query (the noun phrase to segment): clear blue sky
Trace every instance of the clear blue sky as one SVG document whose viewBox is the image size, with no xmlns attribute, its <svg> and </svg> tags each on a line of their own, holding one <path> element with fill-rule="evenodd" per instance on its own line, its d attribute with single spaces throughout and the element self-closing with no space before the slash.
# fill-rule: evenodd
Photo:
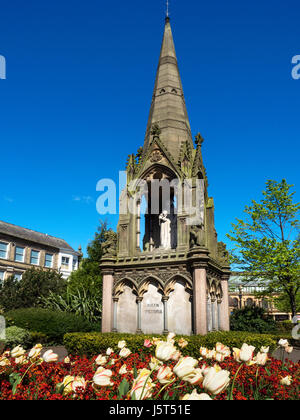
<svg viewBox="0 0 300 420">
<path fill-rule="evenodd" d="M 165 0 L 146 1 L 46 0 L 11 0 L 1 5 L 0 24 L 0 54 L 7 59 L 7 80 L 0 80 L 0 136 L 1 146 L 0 219 L 63 238 L 76 248 L 81 244 L 84 248 L 93 237 L 100 217 L 96 211 L 96 183 L 101 177 L 117 179 L 119 170 L 124 170 L 127 155 L 135 152 L 143 143 L 163 31 Z M 234 218 L 242 215 L 243 207 L 253 199 L 259 199 L 267 179 L 286 179 L 299 189 L 300 111 L 300 81 L 291 79 L 292 57 L 300 53 L 299 0 L 245 0 L 185 1 L 171 0 L 170 5 L 173 31 L 193 134 L 200 131 L 206 140 L 203 148 L 210 186 L 209 192 L 215 199 L 217 228 L 220 240 L 224 240 Z M 110 226 L 116 227 L 117 217 L 109 217 Z"/>
</svg>

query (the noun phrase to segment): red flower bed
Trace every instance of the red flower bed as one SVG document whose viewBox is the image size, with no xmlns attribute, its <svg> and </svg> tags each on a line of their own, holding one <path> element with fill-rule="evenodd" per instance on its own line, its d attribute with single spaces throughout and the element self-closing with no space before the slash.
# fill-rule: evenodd
<svg viewBox="0 0 300 420">
<path fill-rule="evenodd" d="M 8 357 L 9 365 L 0 367 L 0 400 L 105 400 L 130 399 L 130 391 L 135 378 L 141 369 L 148 369 L 151 361 L 151 355 L 144 354 L 142 348 L 138 354 L 132 354 L 126 358 L 120 358 L 119 354 L 112 353 L 108 358 L 105 369 L 110 369 L 112 373 L 111 379 L 113 386 L 95 386 L 93 378 L 98 367 L 93 359 L 70 357 L 70 363 L 51 362 L 51 363 L 42 362 L 33 365 L 29 363 L 22 365 L 15 363 L 15 359 Z M 219 363 L 219 367 L 230 372 L 231 383 L 221 394 L 211 397 L 217 400 L 226 400 L 230 394 L 233 382 L 233 400 L 252 400 L 259 399 L 292 400 L 299 399 L 300 365 L 289 363 L 283 365 L 280 361 L 271 358 L 265 366 L 252 366 L 242 365 L 236 361 L 232 357 L 228 357 L 224 362 Z M 175 377 L 173 382 L 165 387 L 157 381 L 157 371 L 152 371 L 151 376 L 153 383 L 151 399 L 179 400 L 196 389 L 198 393 L 204 393 L 203 384 L 192 385 Z M 66 393 L 60 385 L 68 376 L 85 378 L 85 389 L 77 387 L 75 392 Z M 199 361 L 199 368 L 205 366 L 215 366 L 215 361 Z M 124 395 L 120 394 L 121 383 L 125 380 L 129 387 Z M 281 380 L 288 376 L 292 378 L 291 386 L 281 385 Z M 163 364 L 173 369 L 177 362 L 169 361 Z M 13 385 L 16 378 L 22 378 L 22 382 L 13 389 Z M 125 363 L 128 373 L 122 374 L 118 373 Z M 240 367 L 235 383 L 234 377 Z"/>
</svg>

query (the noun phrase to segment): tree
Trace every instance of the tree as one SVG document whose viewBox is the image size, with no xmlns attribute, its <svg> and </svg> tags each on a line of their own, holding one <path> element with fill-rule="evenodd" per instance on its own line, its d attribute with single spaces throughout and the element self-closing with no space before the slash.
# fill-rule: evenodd
<svg viewBox="0 0 300 420">
<path fill-rule="evenodd" d="M 294 317 L 297 310 L 297 301 L 300 291 L 300 255 L 299 222 L 298 218 L 300 203 L 293 203 L 293 197 L 295 193 L 291 191 L 292 185 L 288 185 L 285 179 L 280 182 L 269 180 L 266 184 L 266 189 L 260 202 L 252 201 L 252 205 L 244 207 L 245 220 L 236 219 L 237 223 L 232 225 L 233 229 L 227 236 L 236 244 L 232 252 L 232 263 L 244 273 L 244 281 L 247 282 L 255 280 L 258 285 L 264 288 L 263 294 L 267 296 L 273 295 L 286 296 L 291 311 Z"/>
<path fill-rule="evenodd" d="M 283 294 L 279 296 L 274 298 L 273 301 L 275 306 L 278 311 L 283 312 L 290 312 L 290 303 L 289 298 L 287 294 Z M 299 313 L 300 311 L 300 293 L 298 293 L 296 297 L 296 313 Z"/>
<path fill-rule="evenodd" d="M 56 271 L 50 270 L 45 271 L 41 269 L 32 268 L 28 270 L 23 274 L 22 278 L 19 282 L 12 276 L 6 280 L 0 290 L 0 307 L 6 311 L 14 309 L 34 307 L 38 305 L 39 298 L 48 296 L 52 292 L 59 294 L 62 294 L 66 292 L 66 281 Z"/>
<path fill-rule="evenodd" d="M 72 293 L 77 293 L 78 290 L 87 292 L 98 297 L 100 301 L 102 297 L 102 278 L 100 268 L 99 266 L 103 252 L 103 244 L 106 239 L 106 233 L 109 231 L 106 222 L 100 222 L 100 224 L 93 240 L 89 244 L 87 248 L 88 256 L 87 258 L 82 259 L 79 269 L 71 274 L 68 284 L 68 290 Z"/>
<path fill-rule="evenodd" d="M 89 261 L 100 263 L 101 258 L 103 253 L 103 249 L 102 248 L 103 244 L 106 240 L 106 233 L 110 230 L 107 226 L 107 222 L 104 222 L 100 221 L 100 224 L 98 228 L 94 238 L 89 244 L 87 248 L 88 258 Z"/>
<path fill-rule="evenodd" d="M 230 325 L 232 331 L 244 331 L 256 333 L 268 333 L 276 331 L 276 322 L 271 319 L 268 315 L 263 308 L 255 307 L 244 307 L 246 308 L 238 309 L 234 310 L 230 318 Z"/>
<path fill-rule="evenodd" d="M 13 275 L 5 280 L 0 287 L 0 314 L 3 310 L 4 312 L 22 307 L 22 302 L 18 294 L 18 283 L 19 283 L 14 277 Z"/>
</svg>

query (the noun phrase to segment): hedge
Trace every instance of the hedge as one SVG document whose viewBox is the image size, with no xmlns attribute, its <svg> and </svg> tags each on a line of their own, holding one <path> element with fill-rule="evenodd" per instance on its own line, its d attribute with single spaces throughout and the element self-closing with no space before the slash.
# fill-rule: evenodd
<svg viewBox="0 0 300 420">
<path fill-rule="evenodd" d="M 150 339 L 154 336 L 144 335 L 116 334 L 111 333 L 91 333 L 69 333 L 64 336 L 64 345 L 70 355 L 86 356 L 91 357 L 105 352 L 108 347 L 112 348 L 116 351 L 119 340 L 126 340 L 128 346 L 132 352 L 136 352 L 153 353 L 153 348 L 149 349 L 143 346 L 145 339 Z M 214 332 L 204 336 L 196 336 L 184 337 L 189 343 L 187 347 L 181 352 L 185 355 L 188 355 L 197 358 L 199 357 L 199 349 L 202 346 L 212 349 L 217 342 L 221 342 L 231 348 L 236 347 L 240 348 L 245 342 L 259 349 L 263 346 L 269 346 L 271 352 L 277 347 L 278 337 L 266 334 L 256 334 L 244 332 Z M 164 339 L 166 337 L 159 336 Z M 175 338 L 177 340 L 182 337 Z"/>
<path fill-rule="evenodd" d="M 88 322 L 85 318 L 69 313 L 38 308 L 28 308 L 24 309 L 19 309 L 7 312 L 5 316 L 8 326 L 15 326 L 37 333 L 41 333 L 47 337 L 48 344 L 62 344 L 63 340 L 63 336 L 67 333 L 76 332 L 89 332 L 95 330 L 95 326 Z M 39 335 L 35 338 L 38 339 Z"/>
</svg>

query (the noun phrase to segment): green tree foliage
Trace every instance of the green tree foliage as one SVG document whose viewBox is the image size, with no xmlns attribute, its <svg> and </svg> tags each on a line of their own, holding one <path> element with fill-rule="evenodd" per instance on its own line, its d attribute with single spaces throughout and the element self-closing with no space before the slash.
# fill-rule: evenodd
<svg viewBox="0 0 300 420">
<path fill-rule="evenodd" d="M 275 307 L 281 312 L 285 312 L 287 313 L 291 311 L 289 298 L 286 293 L 281 295 L 273 299 Z M 300 311 L 300 293 L 298 293 L 296 297 L 296 312 L 299 313 Z"/>
<path fill-rule="evenodd" d="M 3 312 L 22 307 L 22 302 L 20 297 L 18 293 L 19 287 L 19 282 L 13 277 L 15 276 L 10 276 L 12 277 L 7 278 L 4 283 L 0 284 L 0 313 Z"/>
<path fill-rule="evenodd" d="M 72 273 L 68 281 L 67 293 L 62 296 L 56 293 L 51 293 L 51 295 L 40 300 L 40 305 L 44 308 L 58 311 L 67 312 L 82 316 L 91 322 L 100 322 L 102 313 L 102 278 L 99 266 L 103 252 L 102 246 L 106 239 L 106 233 L 109 231 L 106 223 L 101 222 L 98 228 L 94 238 L 89 244 L 87 249 L 88 257 L 82 260 L 78 270 Z"/>
<path fill-rule="evenodd" d="M 271 319 L 262 308 L 256 307 L 244 307 L 246 308 L 234 310 L 231 316 L 230 321 L 231 331 L 243 331 L 257 333 L 268 333 L 276 331 L 276 322 Z"/>
<path fill-rule="evenodd" d="M 265 296 L 273 294 L 287 297 L 289 304 L 290 310 L 295 316 L 300 289 L 300 243 L 298 234 L 299 230 L 299 216 L 300 203 L 293 203 L 293 197 L 295 193 L 291 191 L 292 185 L 288 185 L 285 179 L 280 182 L 269 180 L 266 184 L 266 189 L 263 193 L 263 198 L 260 202 L 252 201 L 252 205 L 245 207 L 245 220 L 237 219 L 237 224 L 232 224 L 233 229 L 228 236 L 236 245 L 232 253 L 232 261 L 244 274 L 246 282 L 255 280 L 257 284 L 263 287 Z"/>
<path fill-rule="evenodd" d="M 26 271 L 20 281 L 15 280 L 14 277 L 8 278 L 3 284 L 0 290 L 0 307 L 5 311 L 21 308 L 27 308 L 37 306 L 39 298 L 48 296 L 51 291 L 58 294 L 62 294 L 66 292 L 66 282 L 60 274 L 52 270 L 45 270 L 32 268 Z"/>
<path fill-rule="evenodd" d="M 88 257 L 81 260 L 79 269 L 71 274 L 68 283 L 68 292 L 75 294 L 79 291 L 84 292 L 96 297 L 101 301 L 102 295 L 102 278 L 99 265 L 102 257 L 102 246 L 105 241 L 105 235 L 108 230 L 107 223 L 105 222 L 100 222 L 100 226 L 98 228 L 94 238 L 89 244 L 87 248 Z"/>
</svg>

